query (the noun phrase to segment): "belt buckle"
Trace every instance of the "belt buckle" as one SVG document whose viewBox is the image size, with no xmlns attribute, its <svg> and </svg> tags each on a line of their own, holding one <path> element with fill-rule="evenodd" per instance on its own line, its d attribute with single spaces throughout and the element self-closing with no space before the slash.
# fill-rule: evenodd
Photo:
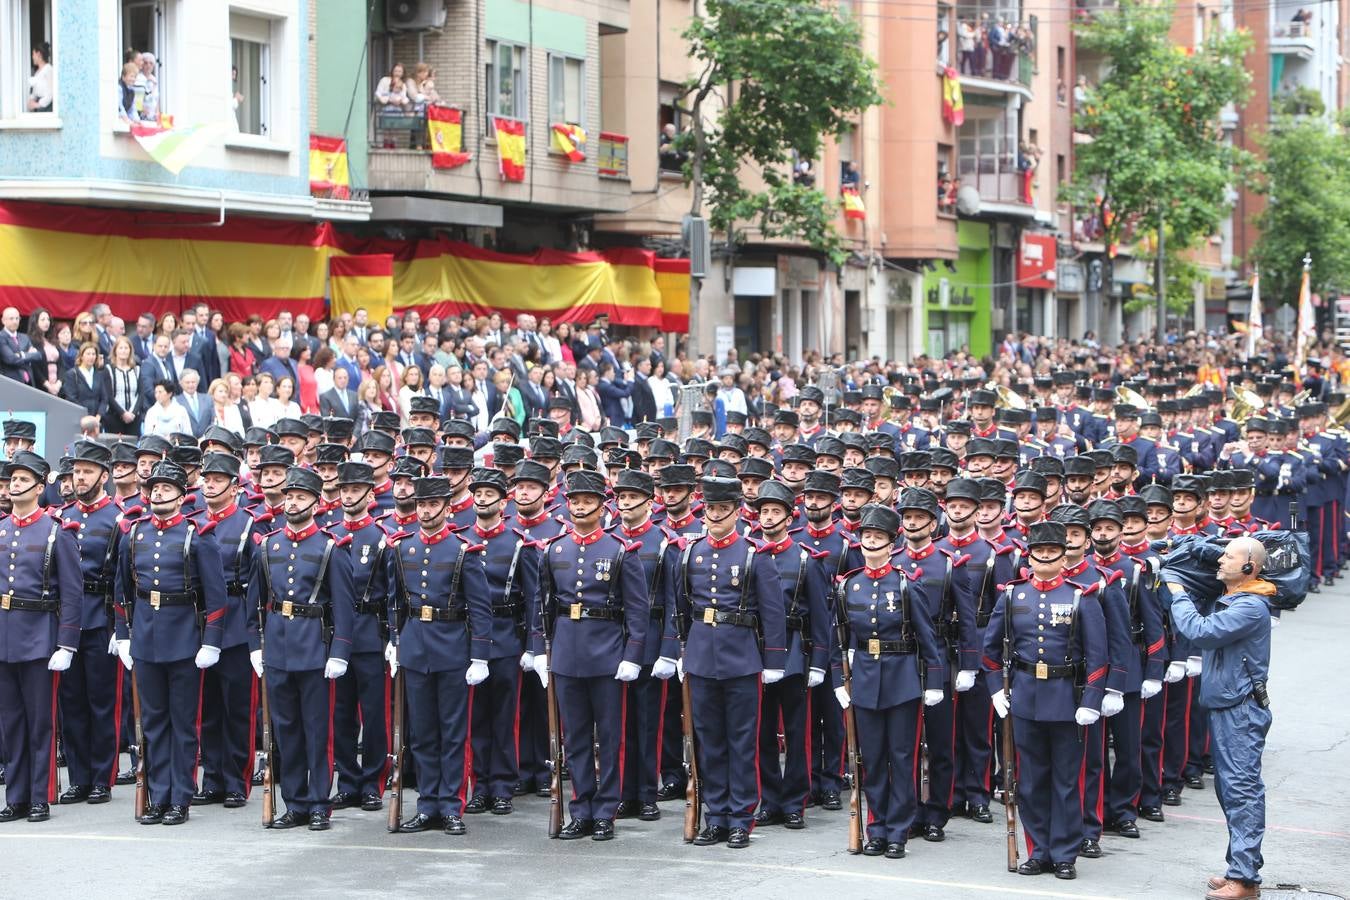
<svg viewBox="0 0 1350 900">
<path fill-rule="evenodd" d="M 161 592 L 157 590 L 153 590 L 149 592 L 149 602 L 152 608 L 156 610 L 159 610 L 161 606 Z"/>
<path fill-rule="evenodd" d="M 434 608 L 428 605 L 424 605 L 420 607 L 419 618 L 421 622 L 430 622 L 434 621 Z"/>
<path fill-rule="evenodd" d="M 8 611 L 11 609 L 12 593 L 0 594 L 0 610 Z"/>
<path fill-rule="evenodd" d="M 715 626 L 717 624 L 716 619 L 716 609 L 709 607 L 705 609 L 703 617 L 703 623 Z"/>
<path fill-rule="evenodd" d="M 284 600 L 281 605 L 281 613 L 285 618 L 290 619 L 294 617 L 294 602 L 290 600 Z"/>
<path fill-rule="evenodd" d="M 1041 661 L 1036 663 L 1035 668 L 1035 678 L 1038 680 L 1045 680 L 1049 678 L 1049 667 L 1045 662 Z"/>
<path fill-rule="evenodd" d="M 880 639 L 873 638 L 868 640 L 868 654 L 875 658 L 881 656 L 881 643 Z"/>
<path fill-rule="evenodd" d="M 574 621 L 579 621 L 582 617 L 582 610 L 583 606 L 581 602 L 575 602 L 569 605 L 569 618 Z"/>
</svg>

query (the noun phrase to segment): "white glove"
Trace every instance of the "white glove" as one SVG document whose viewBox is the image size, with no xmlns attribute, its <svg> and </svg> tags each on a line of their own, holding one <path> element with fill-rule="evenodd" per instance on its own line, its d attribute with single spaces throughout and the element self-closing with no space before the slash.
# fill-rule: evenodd
<svg viewBox="0 0 1350 900">
<path fill-rule="evenodd" d="M 216 647 L 207 645 L 203 645 L 196 654 L 195 661 L 196 668 L 205 669 L 215 665 L 219 661 L 221 653 L 220 649 Z"/>
<path fill-rule="evenodd" d="M 1195 677 L 1201 675 L 1203 669 L 1202 658 L 1198 656 L 1189 656 L 1185 662 L 1185 673 L 1187 677 Z"/>
<path fill-rule="evenodd" d="M 397 646 L 391 642 L 387 642 L 384 654 L 384 658 L 389 667 L 391 678 L 395 676 L 399 666 Z"/>
<path fill-rule="evenodd" d="M 677 673 L 678 663 L 674 660 L 665 657 L 661 657 L 654 663 L 652 673 L 654 677 L 663 680 L 667 680 Z"/>
<path fill-rule="evenodd" d="M 346 672 L 348 668 L 348 661 L 336 658 L 329 658 L 326 662 L 324 673 L 324 678 L 332 680 L 342 677 Z"/>
<path fill-rule="evenodd" d="M 532 670 L 534 664 L 535 654 L 529 651 L 525 651 L 520 658 L 519 665 L 522 670 Z"/>
<path fill-rule="evenodd" d="M 130 640 L 117 640 L 117 654 L 122 663 L 127 671 L 131 671 L 134 665 L 130 650 Z"/>
<path fill-rule="evenodd" d="M 848 662 L 851 667 L 854 663 L 855 649 L 851 648 L 848 651 Z"/>
<path fill-rule="evenodd" d="M 1145 679 L 1141 685 L 1141 698 L 1146 701 L 1159 694 L 1162 689 L 1162 681 L 1154 679 Z"/>
<path fill-rule="evenodd" d="M 1007 692 L 1001 689 L 991 695 L 991 701 L 994 709 L 999 718 L 1006 718 L 1010 710 L 1010 700 Z"/>
<path fill-rule="evenodd" d="M 841 708 L 846 710 L 851 704 L 851 699 L 846 687 L 841 686 L 834 689 L 834 694 Z"/>
<path fill-rule="evenodd" d="M 486 680 L 489 674 L 487 662 L 483 660 L 473 659 L 466 672 L 465 680 L 468 685 L 472 686 L 477 685 Z"/>
<path fill-rule="evenodd" d="M 941 689 L 928 689 L 923 692 L 923 702 L 925 706 L 933 706 L 941 703 L 945 696 L 945 692 Z"/>
<path fill-rule="evenodd" d="M 1113 690 L 1107 690 L 1103 699 L 1101 706 L 1101 715 L 1108 717 L 1112 716 L 1122 711 L 1124 707 L 1123 696 L 1121 693 Z"/>
<path fill-rule="evenodd" d="M 257 676 L 261 678 L 264 672 L 263 653 L 261 649 L 251 651 L 249 655 L 250 663 Z"/>
<path fill-rule="evenodd" d="M 810 668 L 808 673 L 807 682 L 808 688 L 813 688 L 818 686 L 823 683 L 825 674 L 823 670 L 816 668 Z"/>
<path fill-rule="evenodd" d="M 74 655 L 72 651 L 64 648 L 58 647 L 50 658 L 47 667 L 49 671 L 58 672 L 63 672 L 69 669 Z"/>
<path fill-rule="evenodd" d="M 114 634 L 110 639 L 107 651 L 108 655 L 112 655 L 116 656 L 118 653 L 117 646 L 118 642 Z"/>
<path fill-rule="evenodd" d="M 615 675 L 615 679 L 624 682 L 636 681 L 640 673 L 640 666 L 634 662 L 624 661 L 620 663 Z"/>
<path fill-rule="evenodd" d="M 534 671 L 538 677 L 543 687 L 547 688 L 549 679 L 548 664 L 547 657 L 537 655 L 533 662 Z"/>
<path fill-rule="evenodd" d="M 683 661 L 683 656 L 677 660 L 676 666 L 678 678 L 680 682 L 683 682 L 685 678 L 685 673 Z"/>
<path fill-rule="evenodd" d="M 1171 684 L 1181 681 L 1186 675 L 1186 665 L 1184 661 L 1176 660 L 1169 663 L 1164 675 L 1164 682 Z"/>
<path fill-rule="evenodd" d="M 1089 726 L 1097 722 L 1100 717 L 1099 712 L 1087 707 L 1080 707 L 1076 710 L 1074 719 L 1077 724 L 1084 727 Z"/>
<path fill-rule="evenodd" d="M 957 692 L 963 692 L 967 691 L 973 687 L 975 683 L 977 673 L 972 670 L 962 670 L 957 673 L 955 680 L 955 688 Z"/>
<path fill-rule="evenodd" d="M 764 669 L 762 673 L 762 680 L 765 685 L 773 684 L 781 680 L 784 676 L 784 670 L 780 669 Z"/>
</svg>

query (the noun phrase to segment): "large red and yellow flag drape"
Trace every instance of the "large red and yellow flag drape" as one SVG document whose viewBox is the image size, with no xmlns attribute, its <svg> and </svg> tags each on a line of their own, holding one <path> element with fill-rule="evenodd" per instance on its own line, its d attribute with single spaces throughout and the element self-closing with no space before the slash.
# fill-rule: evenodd
<svg viewBox="0 0 1350 900">
<path fill-rule="evenodd" d="M 860 220 L 865 219 L 866 213 L 864 202 L 857 188 L 851 187 L 846 187 L 841 190 L 841 197 L 843 205 L 845 218 Z"/>
<path fill-rule="evenodd" d="M 472 153 L 463 152 L 462 125 L 462 111 L 454 108 L 432 105 L 427 108 L 427 118 L 430 144 L 432 152 L 431 163 L 433 168 L 442 169 L 456 168 L 471 160 Z"/>
<path fill-rule="evenodd" d="M 959 72 L 953 67 L 946 67 L 943 74 L 942 87 L 943 87 L 942 104 L 943 119 L 950 124 L 958 127 L 963 124 L 965 119 L 964 104 Z"/>
<path fill-rule="evenodd" d="M 329 262 L 331 302 L 330 307 L 333 318 L 348 313 L 355 314 L 358 309 L 365 308 L 371 321 L 382 322 L 393 312 L 393 255 L 383 254 L 335 256 Z"/>
<path fill-rule="evenodd" d="M 551 125 L 551 145 L 552 149 L 564 155 L 572 162 L 577 163 L 582 162 L 586 159 L 585 148 L 587 137 L 585 131 L 578 125 L 562 123 Z"/>
<path fill-rule="evenodd" d="M 309 165 L 310 191 L 315 196 L 326 195 L 334 199 L 350 199 L 350 180 L 346 140 L 339 138 L 310 134 Z"/>
<path fill-rule="evenodd" d="M 519 182 L 525 180 L 525 168 L 526 148 L 524 123 L 520 121 L 500 118 L 494 118 L 494 126 L 498 147 L 500 172 L 502 179 Z"/>
</svg>

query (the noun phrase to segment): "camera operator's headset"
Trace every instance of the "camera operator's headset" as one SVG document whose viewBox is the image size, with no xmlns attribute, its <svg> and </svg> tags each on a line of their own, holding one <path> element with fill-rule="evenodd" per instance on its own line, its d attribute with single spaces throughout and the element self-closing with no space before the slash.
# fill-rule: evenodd
<svg viewBox="0 0 1350 900">
<path fill-rule="evenodd" d="M 1243 566 L 1241 571 L 1247 575 L 1251 575 L 1254 570 L 1254 566 L 1252 562 L 1252 556 L 1249 550 L 1247 562 Z"/>
</svg>

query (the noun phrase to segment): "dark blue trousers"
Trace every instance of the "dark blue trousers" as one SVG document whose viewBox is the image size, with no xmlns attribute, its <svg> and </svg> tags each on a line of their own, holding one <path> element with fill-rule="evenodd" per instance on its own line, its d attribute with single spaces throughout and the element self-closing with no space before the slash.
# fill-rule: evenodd
<svg viewBox="0 0 1350 900">
<path fill-rule="evenodd" d="M 810 728 L 810 700 L 805 675 L 792 675 L 763 688 L 759 724 L 759 766 L 762 808 L 771 812 L 799 813 L 805 810 L 810 788 Z M 780 724 L 783 737 L 784 754 L 780 765 L 779 744 Z"/>
<path fill-rule="evenodd" d="M 1163 723 L 1167 703 L 1166 694 L 1169 685 L 1164 685 L 1163 691 L 1143 703 L 1143 709 L 1140 738 L 1141 776 L 1139 807 L 1161 807 L 1162 789 Z"/>
<path fill-rule="evenodd" d="M 0 745 L 6 782 L 6 804 L 25 804 L 55 801 L 55 692 L 54 676 L 47 668 L 47 658 L 20 663 L 0 663 L 0 734 L 4 738 Z"/>
<path fill-rule="evenodd" d="M 1324 505 L 1324 526 L 1322 530 L 1323 575 L 1337 575 L 1341 560 L 1340 545 L 1340 534 L 1345 531 L 1342 504 L 1336 499 Z"/>
<path fill-rule="evenodd" d="M 520 777 L 516 730 L 522 677 L 518 655 L 489 660 L 489 677 L 474 688 L 473 720 L 471 726 L 473 796 L 511 798 L 513 785 Z"/>
<path fill-rule="evenodd" d="M 1031 858 L 1051 863 L 1076 862 L 1080 844 L 1084 837 L 1083 812 L 1079 789 L 1079 774 L 1083 757 L 1083 745 L 1079 739 L 1079 727 L 1073 722 L 1042 722 L 1015 717 L 1013 723 L 1015 748 L 1017 752 L 1018 809 Z"/>
<path fill-rule="evenodd" d="M 1226 878 L 1259 882 L 1263 860 L 1261 848 L 1265 827 L 1265 792 L 1261 774 L 1262 753 L 1273 715 L 1250 700 L 1232 707 L 1210 711 L 1210 720 L 1214 738 L 1215 790 L 1229 829 Z"/>
<path fill-rule="evenodd" d="M 200 711 L 202 672 L 196 668 L 193 657 L 169 663 L 157 663 L 135 660 L 133 672 L 141 700 L 142 725 L 147 747 L 146 769 L 149 803 L 153 805 L 189 806 L 196 787 L 196 773 L 198 746 L 198 719 Z"/>
<path fill-rule="evenodd" d="M 566 759 L 571 778 L 572 796 L 568 809 L 573 819 L 613 819 L 622 791 L 621 776 L 624 751 L 626 685 L 610 676 L 578 677 L 557 675 L 555 688 L 558 702 Z"/>
<path fill-rule="evenodd" d="M 1329 561 L 1324 555 L 1323 537 L 1325 526 L 1326 513 L 1329 508 L 1326 504 L 1317 506 L 1306 506 L 1301 510 L 1304 525 L 1308 535 L 1313 574 L 1320 579 L 1324 573 L 1330 572 Z"/>
<path fill-rule="evenodd" d="M 409 736 L 411 753 L 417 766 L 418 790 L 417 813 L 435 816 L 462 816 L 470 751 L 468 736 L 471 713 L 472 693 L 464 678 L 467 667 L 451 671 L 427 673 L 405 670 L 405 686 L 412 728 Z"/>
<path fill-rule="evenodd" d="M 549 742 L 546 692 L 537 677 L 523 677 L 520 685 L 518 719 L 518 768 L 521 779 L 534 782 L 536 789 L 547 789 L 550 781 L 548 746 Z"/>
<path fill-rule="evenodd" d="M 1137 817 L 1136 799 L 1140 792 L 1142 778 L 1140 744 L 1143 707 L 1140 693 L 1127 693 L 1123 695 L 1124 710 L 1107 720 L 1112 742 L 1109 779 L 1106 790 L 1106 822 L 1134 822 Z"/>
<path fill-rule="evenodd" d="M 945 827 L 950 817 L 950 808 L 955 786 L 955 754 L 957 711 L 958 702 L 951 686 L 946 685 L 944 699 L 935 706 L 922 706 L 922 728 L 927 750 L 928 800 L 920 803 L 916 819 L 918 824 Z M 921 770 L 916 768 L 914 776 L 916 797 L 922 797 Z"/>
<path fill-rule="evenodd" d="M 249 648 L 246 643 L 222 650 L 220 661 L 204 671 L 200 741 L 201 739 L 202 791 L 221 791 L 249 795 L 254 765 L 255 735 L 254 722 L 258 705 L 257 682 L 249 660 Z"/>
<path fill-rule="evenodd" d="M 918 733 L 921 714 L 920 700 L 916 700 L 882 710 L 874 710 L 853 706 L 863 768 L 862 786 L 867 802 L 867 837 L 904 845 L 918 812 L 918 802 L 915 788 L 918 771 Z"/>
<path fill-rule="evenodd" d="M 1194 679 L 1184 678 L 1180 681 L 1163 685 L 1166 697 L 1163 744 L 1162 753 L 1162 789 L 1179 791 L 1183 788 L 1182 773 L 1187 761 L 1189 745 L 1189 731 L 1192 726 L 1190 705 Z"/>
<path fill-rule="evenodd" d="M 112 787 L 117 772 L 120 713 L 119 705 L 122 668 L 116 656 L 108 655 L 109 633 L 106 627 L 82 631 L 77 652 L 69 669 L 60 675 L 59 702 L 62 739 L 70 784 L 88 786 L 100 784 Z"/>
<path fill-rule="evenodd" d="M 958 733 L 956 747 L 956 774 L 953 805 L 964 803 L 972 806 L 988 806 L 990 801 L 990 786 L 992 755 L 993 713 L 988 686 L 981 676 L 970 689 L 960 694 L 958 704 Z"/>
<path fill-rule="evenodd" d="M 382 652 L 352 653 L 347 671 L 334 682 L 333 752 L 337 773 L 337 792 L 347 794 L 382 796 L 387 772 L 390 737 L 390 687 Z"/>
<path fill-rule="evenodd" d="M 1209 732 L 1208 709 L 1200 703 L 1201 685 L 1204 677 L 1203 673 L 1193 679 L 1193 687 L 1190 698 L 1188 749 L 1182 772 L 1184 777 L 1199 776 L 1203 774 L 1204 759 L 1209 756 Z"/>
<path fill-rule="evenodd" d="M 320 669 L 292 672 L 267 669 L 265 675 L 280 771 L 281 794 L 287 809 L 305 816 L 329 809 L 333 766 L 332 724 L 333 686 Z"/>
<path fill-rule="evenodd" d="M 622 800 L 643 803 L 655 803 L 657 791 L 661 784 L 660 761 L 660 747 L 662 742 L 663 706 L 666 693 L 672 687 L 671 681 L 652 678 L 650 666 L 644 666 L 638 679 L 627 686 L 624 765 L 622 775 Z"/>
<path fill-rule="evenodd" d="M 761 676 L 757 673 L 736 678 L 716 679 L 690 675 L 695 734 L 707 825 L 749 830 L 760 799 L 757 748 L 760 716 Z"/>
<path fill-rule="evenodd" d="M 828 680 L 810 690 L 811 722 L 810 730 L 812 743 L 810 763 L 811 791 L 816 794 L 827 792 L 842 792 L 846 763 L 844 754 L 845 732 L 842 710 L 835 699 L 830 681 Z"/>
<path fill-rule="evenodd" d="M 662 784 L 674 783 L 683 784 L 686 780 L 686 771 L 684 766 L 683 735 L 683 694 L 678 680 L 668 680 L 663 703 L 660 749 L 660 768 Z"/>
<path fill-rule="evenodd" d="M 1083 837 L 1100 840 L 1105 812 L 1105 780 L 1103 776 L 1106 750 L 1106 717 L 1101 717 L 1097 722 L 1083 729 L 1083 754 L 1080 785 L 1083 825 Z"/>
</svg>

